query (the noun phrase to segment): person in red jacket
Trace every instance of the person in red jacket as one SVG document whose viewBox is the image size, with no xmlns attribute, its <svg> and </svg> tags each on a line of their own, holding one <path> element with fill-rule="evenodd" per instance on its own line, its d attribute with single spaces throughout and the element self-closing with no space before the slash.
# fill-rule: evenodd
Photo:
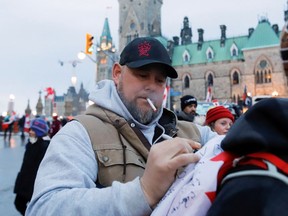
<svg viewBox="0 0 288 216">
<path fill-rule="evenodd" d="M 59 131 L 61 127 L 61 123 L 59 119 L 58 121 L 58 117 L 59 116 L 55 115 L 53 116 L 53 120 L 49 130 L 49 135 L 51 139 L 58 131 Z"/>
</svg>

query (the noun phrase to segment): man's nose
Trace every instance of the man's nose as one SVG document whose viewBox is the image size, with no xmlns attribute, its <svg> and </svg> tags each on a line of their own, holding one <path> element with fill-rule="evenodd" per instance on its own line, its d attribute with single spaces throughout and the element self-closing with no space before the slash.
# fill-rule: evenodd
<svg viewBox="0 0 288 216">
<path fill-rule="evenodd" d="M 145 85 L 145 89 L 150 90 L 152 90 L 156 88 L 157 86 L 157 81 L 155 79 L 151 78 L 149 78 L 148 80 L 147 78 Z"/>
</svg>

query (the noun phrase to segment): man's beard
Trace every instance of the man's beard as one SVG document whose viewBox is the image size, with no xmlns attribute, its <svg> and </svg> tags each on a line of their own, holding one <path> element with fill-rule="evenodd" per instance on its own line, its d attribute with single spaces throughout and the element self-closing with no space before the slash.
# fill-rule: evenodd
<svg viewBox="0 0 288 216">
<path fill-rule="evenodd" d="M 125 97 L 123 91 L 123 85 L 121 81 L 119 83 L 119 88 L 117 89 L 119 96 L 126 107 L 127 109 L 133 117 L 136 120 L 140 123 L 146 125 L 148 124 L 159 115 L 160 111 L 160 109 L 156 109 L 158 110 L 155 112 L 154 112 L 151 107 L 151 110 L 145 111 L 139 107 L 138 108 L 135 100 L 131 101 L 128 101 Z"/>
</svg>

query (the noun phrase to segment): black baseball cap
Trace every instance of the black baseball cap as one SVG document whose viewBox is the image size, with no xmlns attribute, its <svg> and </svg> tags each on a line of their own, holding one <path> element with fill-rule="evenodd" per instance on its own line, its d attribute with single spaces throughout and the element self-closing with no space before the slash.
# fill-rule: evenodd
<svg viewBox="0 0 288 216">
<path fill-rule="evenodd" d="M 130 68 L 138 68 L 149 64 L 156 63 L 163 64 L 166 68 L 166 72 L 168 77 L 173 78 L 177 78 L 178 74 L 171 64 L 171 60 L 165 47 L 161 43 L 160 41 L 152 37 L 139 37 L 130 42 L 123 50 L 120 56 L 120 65 L 126 65 Z"/>
</svg>

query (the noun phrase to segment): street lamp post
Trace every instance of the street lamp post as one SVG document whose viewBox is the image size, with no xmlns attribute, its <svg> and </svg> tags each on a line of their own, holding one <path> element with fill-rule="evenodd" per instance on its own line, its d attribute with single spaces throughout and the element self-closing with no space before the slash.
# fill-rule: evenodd
<svg viewBox="0 0 288 216">
<path fill-rule="evenodd" d="M 106 50 L 102 49 L 104 48 L 98 47 L 97 48 L 95 51 L 95 59 L 94 59 L 89 55 L 82 51 L 79 52 L 78 55 L 77 55 L 80 60 L 84 60 L 86 56 L 87 57 L 94 63 L 95 63 L 96 67 L 96 76 L 95 80 L 97 84 L 97 81 L 101 81 L 98 78 L 99 74 L 98 73 L 99 65 L 97 59 L 97 57 L 101 58 L 102 55 L 100 54 L 102 53 L 111 60 L 113 64 L 116 62 L 116 59 L 114 55 L 113 55 L 116 51 L 114 47 L 111 48 L 111 54 L 105 49 Z M 100 59 L 100 63 L 101 65 L 101 61 Z"/>
<path fill-rule="evenodd" d="M 97 55 L 95 51 L 95 59 L 93 59 L 89 54 L 88 56 L 85 52 L 81 51 L 80 51 L 77 56 L 80 60 L 83 60 L 87 57 L 86 56 L 94 63 L 95 63 L 96 67 L 95 72 L 95 80 L 96 84 L 98 80 L 97 78 L 98 74 L 98 68 L 97 59 Z"/>
<path fill-rule="evenodd" d="M 77 60 L 72 60 L 67 62 L 72 65 L 73 69 L 71 78 L 71 82 L 74 87 L 75 87 L 77 82 L 77 78 L 76 74 L 75 69 L 78 63 L 81 63 L 81 61 Z M 59 60 L 59 64 L 62 66 L 64 66 L 64 62 L 65 64 L 66 62 Z"/>
</svg>

